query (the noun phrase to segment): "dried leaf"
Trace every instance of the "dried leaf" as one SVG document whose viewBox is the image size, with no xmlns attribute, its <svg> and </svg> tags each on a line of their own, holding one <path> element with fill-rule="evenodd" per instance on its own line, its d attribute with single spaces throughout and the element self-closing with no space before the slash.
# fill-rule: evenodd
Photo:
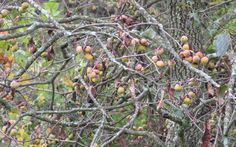
<svg viewBox="0 0 236 147">
<path fill-rule="evenodd" d="M 169 99 L 173 99 L 174 95 L 174 89 L 172 88 L 171 87 L 170 81 L 168 79 L 167 84 L 167 89 L 169 97 Z"/>
<path fill-rule="evenodd" d="M 55 53 L 52 46 L 51 45 L 48 51 L 47 50 L 47 55 L 46 56 L 48 61 L 52 60 L 54 58 L 55 54 Z"/>
<path fill-rule="evenodd" d="M 90 88 L 91 92 L 93 95 L 94 96 L 96 96 L 97 92 L 95 87 L 91 86 Z"/>
<path fill-rule="evenodd" d="M 135 80 L 133 79 L 131 79 L 130 86 L 130 88 L 129 88 L 132 98 L 136 98 L 135 89 Z"/>
<path fill-rule="evenodd" d="M 105 46 L 109 49 L 112 49 L 113 47 L 113 39 L 112 38 L 108 38 L 107 41 L 107 45 Z"/>
<path fill-rule="evenodd" d="M 158 104 L 156 110 L 157 108 L 157 111 L 164 106 L 164 100 L 163 102 L 164 96 L 164 90 L 162 88 L 161 93 L 161 98 Z"/>
<path fill-rule="evenodd" d="M 205 123 L 205 129 L 204 134 L 202 138 L 202 143 L 203 141 L 202 146 L 203 147 L 210 147 L 211 133 L 211 125 L 209 121 Z"/>
<path fill-rule="evenodd" d="M 5 60 L 4 56 L 4 53 L 2 52 L 0 52 L 0 64 L 4 63 L 4 58 Z"/>
<path fill-rule="evenodd" d="M 215 95 L 215 92 L 213 88 L 212 84 L 208 83 L 207 86 L 207 90 L 210 95 L 213 96 Z"/>
<path fill-rule="evenodd" d="M 123 135 L 119 138 L 119 146 L 122 147 L 129 147 L 127 145 L 127 141 L 125 139 Z"/>
<path fill-rule="evenodd" d="M 31 52 L 33 54 L 37 51 L 35 43 L 33 39 L 34 38 L 31 38 L 28 43 L 29 52 Z"/>
</svg>

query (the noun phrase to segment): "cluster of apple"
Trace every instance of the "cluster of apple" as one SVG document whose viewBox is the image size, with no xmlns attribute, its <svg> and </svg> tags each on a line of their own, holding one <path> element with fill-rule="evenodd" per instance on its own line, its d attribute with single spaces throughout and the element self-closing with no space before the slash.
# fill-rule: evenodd
<svg viewBox="0 0 236 147">
<path fill-rule="evenodd" d="M 208 65 L 209 60 L 208 57 L 204 56 L 206 55 L 200 51 L 196 52 L 195 53 L 189 43 L 188 38 L 187 36 L 183 36 L 180 38 L 181 44 L 182 42 L 182 47 L 179 53 L 179 55 L 183 60 L 187 61 L 193 65 L 194 67 L 198 67 L 199 64 L 206 65 Z M 196 96 L 196 92 L 192 91 L 188 91 L 183 97 L 183 104 L 190 105 L 193 103 L 193 100 Z M 177 83 L 174 87 L 175 92 L 181 92 L 184 90 L 184 86 L 182 84 L 178 83 Z M 196 81 L 194 79 L 190 79 L 188 83 L 189 86 L 192 87 L 196 86 L 198 85 Z M 152 60 L 156 62 L 159 59 L 158 56 L 154 56 L 153 55 Z M 163 51 L 159 49 L 158 55 L 162 54 Z"/>
<path fill-rule="evenodd" d="M 195 92 L 191 90 L 187 92 L 187 93 L 183 98 L 183 104 L 190 105 L 193 103 L 193 99 L 196 98 L 196 92 Z M 174 90 L 177 92 L 182 92 L 184 90 L 184 86 L 182 84 L 178 83 L 174 86 Z M 191 78 L 188 82 L 188 86 L 193 87 L 198 86 L 198 84 L 196 80 L 192 79 Z"/>
<path fill-rule="evenodd" d="M 9 73 L 11 69 L 12 64 L 14 60 L 13 56 L 5 54 L 4 52 L 0 52 L 0 63 L 3 67 L 3 70 L 7 73 Z"/>
<path fill-rule="evenodd" d="M 133 24 L 134 22 L 134 20 L 130 17 L 126 15 L 122 15 L 115 18 L 117 21 L 117 19 L 123 21 L 125 25 L 129 26 Z"/>
<path fill-rule="evenodd" d="M 12 128 L 9 134 L 9 135 L 11 138 L 22 139 L 22 138 L 24 139 L 27 134 L 26 134 L 27 129 L 25 129 L 32 126 L 32 122 L 28 122 L 28 123 L 22 125 L 22 127 L 14 126 L 16 127 Z M 31 146 L 36 146 L 45 147 L 47 146 L 44 139 L 37 139 L 42 137 L 40 136 L 42 135 L 38 135 L 35 139 L 33 139 L 31 143 L 33 145 L 28 145 Z M 4 132 L 0 134 L 0 138 L 4 138 L 5 137 L 4 134 L 3 133 L 5 133 L 6 133 L 8 128 L 16 123 L 16 120 L 11 120 L 13 119 L 9 120 L 1 129 L 1 132 Z M 49 137 L 47 138 L 53 139 L 52 140 L 47 140 L 49 141 L 47 142 L 50 146 L 52 143 L 50 142 L 54 141 L 53 144 L 54 143 L 55 145 L 55 141 L 56 140 L 53 140 L 54 139 L 56 138 L 55 137 L 53 138 L 53 134 L 51 134 L 47 136 Z M 37 127 L 38 126 L 34 127 L 37 128 Z"/>
<path fill-rule="evenodd" d="M 3 18 L 7 17 L 10 13 L 10 11 L 6 9 L 2 9 L 4 10 L 1 10 L 0 17 L 0 27 L 3 26 L 4 22 L 4 19 Z M 21 14 L 22 13 L 26 12 L 27 8 L 28 10 L 29 4 L 30 3 L 24 2 L 21 4 L 21 8 L 20 6 L 18 10 Z"/>
<path fill-rule="evenodd" d="M 163 60 L 162 61 L 160 57 L 164 52 L 164 48 L 157 48 L 156 50 L 155 48 L 154 56 L 151 57 L 153 58 L 151 58 L 154 63 L 160 68 L 163 68 L 165 66 L 165 62 Z"/>
<path fill-rule="evenodd" d="M 94 55 L 92 53 L 92 48 L 89 46 L 77 46 L 76 49 L 76 51 L 78 54 L 83 53 L 84 57 L 88 60 L 90 60 L 90 61 L 94 59 Z"/>
<path fill-rule="evenodd" d="M 177 63 L 173 60 L 170 60 L 166 61 L 166 62 L 161 59 L 161 55 L 163 55 L 165 51 L 164 48 L 160 47 L 161 48 L 156 48 L 154 51 L 154 56 L 151 57 L 153 58 L 151 58 L 153 62 L 154 62 L 157 67 L 162 68 L 166 66 L 164 65 L 169 65 L 167 66 L 172 67 Z"/>
<path fill-rule="evenodd" d="M 124 48 L 130 46 L 136 47 L 134 48 L 138 50 L 137 51 L 141 52 L 146 51 L 147 48 L 150 44 L 149 40 L 148 40 L 144 38 L 137 38 L 130 36 L 128 33 L 122 31 L 118 32 L 118 36 L 122 41 L 121 49 L 122 48 Z M 108 49 L 112 49 L 113 44 L 113 40 L 110 38 L 108 38 L 107 41 L 107 47 Z"/>
<path fill-rule="evenodd" d="M 93 83 L 97 83 L 101 78 L 101 77 L 103 74 L 104 67 L 103 67 L 102 63 L 97 63 L 99 64 L 96 64 L 95 68 L 89 67 L 88 66 L 86 71 L 87 75 L 91 82 L 92 81 Z"/>
<path fill-rule="evenodd" d="M 183 45 L 182 44 L 182 48 L 180 52 L 179 53 L 180 57 L 185 60 L 189 62 L 190 63 L 192 63 L 194 67 L 197 67 L 199 63 L 203 64 L 204 65 L 208 64 L 209 58 L 204 55 L 205 54 L 200 51 L 196 52 L 196 53 L 191 49 L 189 44 L 188 41 L 188 37 L 186 36 L 182 36 L 180 40 Z"/>
<path fill-rule="evenodd" d="M 133 38 L 131 41 L 131 45 L 136 45 L 134 46 L 138 49 L 136 50 L 141 52 L 143 51 L 146 51 L 147 48 L 150 44 L 148 40 L 144 38 L 139 39 L 137 38 Z"/>
</svg>

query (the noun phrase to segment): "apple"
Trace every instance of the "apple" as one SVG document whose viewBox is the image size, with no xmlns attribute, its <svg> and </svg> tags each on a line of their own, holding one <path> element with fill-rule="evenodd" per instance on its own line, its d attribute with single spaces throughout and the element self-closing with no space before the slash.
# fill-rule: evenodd
<svg viewBox="0 0 236 147">
<path fill-rule="evenodd" d="M 87 74 L 91 73 L 93 71 L 92 67 L 87 67 L 87 71 L 86 69 Z"/>
<path fill-rule="evenodd" d="M 132 38 L 131 41 L 131 45 L 134 46 L 139 43 L 139 39 L 137 38 Z"/>
<path fill-rule="evenodd" d="M 190 56 L 183 59 L 191 63 L 193 60 L 194 59 Z"/>
<path fill-rule="evenodd" d="M 10 136 L 12 137 L 16 136 L 18 131 L 17 130 L 13 128 L 10 132 Z"/>
<path fill-rule="evenodd" d="M 141 64 L 137 64 L 135 67 L 135 70 L 140 71 L 144 70 L 143 69 L 143 66 Z"/>
<path fill-rule="evenodd" d="M 10 12 L 6 9 L 3 9 L 1 12 L 1 14 L 3 18 L 9 15 Z"/>
<path fill-rule="evenodd" d="M 179 92 L 183 91 L 183 86 L 179 84 L 176 84 L 174 88 L 175 90 L 175 91 Z"/>
<path fill-rule="evenodd" d="M 189 91 L 191 92 L 188 92 L 188 96 L 192 98 L 195 98 L 196 96 L 196 95 L 193 91 Z"/>
<path fill-rule="evenodd" d="M 199 52 L 195 53 L 195 55 L 200 57 L 200 58 L 204 57 L 204 55 L 201 51 L 197 51 Z"/>
<path fill-rule="evenodd" d="M 173 60 L 168 60 L 168 62 L 167 62 L 170 67 L 174 67 L 176 64 L 177 63 Z"/>
<path fill-rule="evenodd" d="M 79 53 L 83 52 L 83 47 L 81 46 L 77 46 L 76 48 L 76 52 Z"/>
<path fill-rule="evenodd" d="M 96 69 L 98 69 L 100 71 L 104 70 L 103 69 L 103 64 L 102 63 L 98 63 L 97 65 L 96 63 Z"/>
<path fill-rule="evenodd" d="M 18 10 L 20 13 L 25 13 L 26 11 L 26 9 L 24 9 L 21 7 L 19 7 Z"/>
<path fill-rule="evenodd" d="M 156 62 L 156 65 L 161 68 L 162 68 L 166 65 L 165 64 L 162 60 L 160 60 Z"/>
<path fill-rule="evenodd" d="M 144 38 L 143 38 L 139 40 L 140 44 L 146 46 L 150 45 L 149 44 L 148 40 Z"/>
<path fill-rule="evenodd" d="M 153 56 L 152 59 L 153 62 L 157 62 L 159 58 L 157 56 Z"/>
<path fill-rule="evenodd" d="M 94 56 L 93 55 L 89 53 L 85 53 L 84 57 L 88 60 L 93 60 L 94 58 Z"/>
<path fill-rule="evenodd" d="M 185 57 L 189 57 L 191 54 L 190 50 L 184 50 L 183 53 L 184 58 Z"/>
<path fill-rule="evenodd" d="M 93 49 L 89 46 L 86 46 L 84 50 L 86 53 L 90 53 L 92 50 Z"/>
<path fill-rule="evenodd" d="M 180 40 L 182 43 L 187 43 L 188 41 L 188 37 L 184 35 L 184 36 L 181 37 Z"/>
<path fill-rule="evenodd" d="M 200 59 L 200 57 L 195 55 L 193 57 L 193 63 L 199 63 Z"/>
<path fill-rule="evenodd" d="M 121 59 L 122 62 L 127 63 L 129 60 L 128 56 L 123 56 Z"/>
<path fill-rule="evenodd" d="M 25 2 L 24 1 L 21 5 L 22 9 L 26 10 L 29 6 L 29 3 Z"/>
<path fill-rule="evenodd" d="M 182 48 L 184 50 L 189 50 L 190 48 L 188 43 L 187 43 L 183 45 Z"/>
<path fill-rule="evenodd" d="M 96 78 L 96 74 L 93 70 L 91 73 L 90 72 L 88 76 L 91 78 Z"/>
<path fill-rule="evenodd" d="M 121 86 L 119 87 L 118 88 L 117 93 L 120 94 L 124 94 L 125 92 L 125 88 Z"/>
<path fill-rule="evenodd" d="M 94 83 L 97 83 L 98 81 L 99 80 L 95 77 L 94 77 L 90 80 Z"/>
<path fill-rule="evenodd" d="M 193 103 L 193 100 L 187 97 L 185 97 L 183 101 L 183 104 L 190 105 Z"/>
<path fill-rule="evenodd" d="M 203 64 L 207 64 L 209 60 L 208 57 L 204 56 L 206 57 L 202 57 L 201 60 L 202 65 Z"/>
<path fill-rule="evenodd" d="M 164 52 L 164 48 L 159 48 L 157 49 L 156 50 L 156 54 L 158 55 L 162 55 Z"/>
</svg>

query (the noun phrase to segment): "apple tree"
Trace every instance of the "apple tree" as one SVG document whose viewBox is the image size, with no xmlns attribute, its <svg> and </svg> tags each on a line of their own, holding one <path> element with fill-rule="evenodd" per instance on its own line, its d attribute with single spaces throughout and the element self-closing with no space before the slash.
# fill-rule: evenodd
<svg viewBox="0 0 236 147">
<path fill-rule="evenodd" d="M 207 1 L 197 0 L 70 0 L 25 0 L 1 1 L 0 16 L 0 146 L 88 146 L 92 147 L 105 146 L 161 146 L 165 147 L 186 146 L 200 146 L 204 147 L 217 146 L 233 146 L 236 139 L 235 92 L 236 64 L 235 48 L 236 42 L 236 2 L 232 0 L 211 0 Z"/>
</svg>

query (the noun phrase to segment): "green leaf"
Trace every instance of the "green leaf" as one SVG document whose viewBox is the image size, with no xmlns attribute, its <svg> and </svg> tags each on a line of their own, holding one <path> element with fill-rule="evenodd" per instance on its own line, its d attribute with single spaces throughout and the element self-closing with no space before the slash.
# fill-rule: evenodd
<svg viewBox="0 0 236 147">
<path fill-rule="evenodd" d="M 9 44 L 7 41 L 0 41 L 0 51 L 7 49 L 7 48 Z"/>
<path fill-rule="evenodd" d="M 201 23 L 199 15 L 196 13 L 191 13 L 190 16 L 190 18 L 193 18 L 196 26 L 201 26 Z"/>
<path fill-rule="evenodd" d="M 52 64 L 53 61 L 47 61 L 45 58 L 42 64 L 42 67 L 47 67 Z"/>
<path fill-rule="evenodd" d="M 60 13 L 59 9 L 58 11 L 59 7 L 59 3 L 53 0 L 52 0 L 48 2 L 45 2 L 44 4 L 44 8 L 49 12 L 50 12 L 51 15 L 54 16 L 54 17 L 59 15 Z"/>
<path fill-rule="evenodd" d="M 225 93 L 228 89 L 228 85 L 224 84 L 220 86 L 219 90 L 219 94 L 222 98 L 225 94 Z"/>
<path fill-rule="evenodd" d="M 148 29 L 141 33 L 141 36 L 145 38 L 151 39 L 155 39 L 156 35 L 157 35 L 155 31 L 151 28 Z"/>
<path fill-rule="evenodd" d="M 216 48 L 216 55 L 219 57 L 224 55 L 227 51 L 229 47 L 230 43 L 230 34 L 227 32 L 223 32 L 216 36 L 216 39 L 214 40 L 214 44 Z"/>
<path fill-rule="evenodd" d="M 20 111 L 19 113 L 19 109 L 15 108 L 12 108 L 8 113 L 10 119 L 14 119 L 13 120 L 17 118 L 18 116 L 19 118 Z"/>
<path fill-rule="evenodd" d="M 215 49 L 214 45 L 211 45 L 205 50 L 206 54 L 210 54 L 215 53 Z"/>
<path fill-rule="evenodd" d="M 25 58 L 26 60 L 29 56 L 29 54 L 26 54 L 28 53 L 23 50 L 17 50 L 14 54 L 15 57 L 18 57 L 14 59 L 16 60 L 15 61 L 16 63 L 23 67 L 24 65 L 25 67 Z"/>
</svg>

